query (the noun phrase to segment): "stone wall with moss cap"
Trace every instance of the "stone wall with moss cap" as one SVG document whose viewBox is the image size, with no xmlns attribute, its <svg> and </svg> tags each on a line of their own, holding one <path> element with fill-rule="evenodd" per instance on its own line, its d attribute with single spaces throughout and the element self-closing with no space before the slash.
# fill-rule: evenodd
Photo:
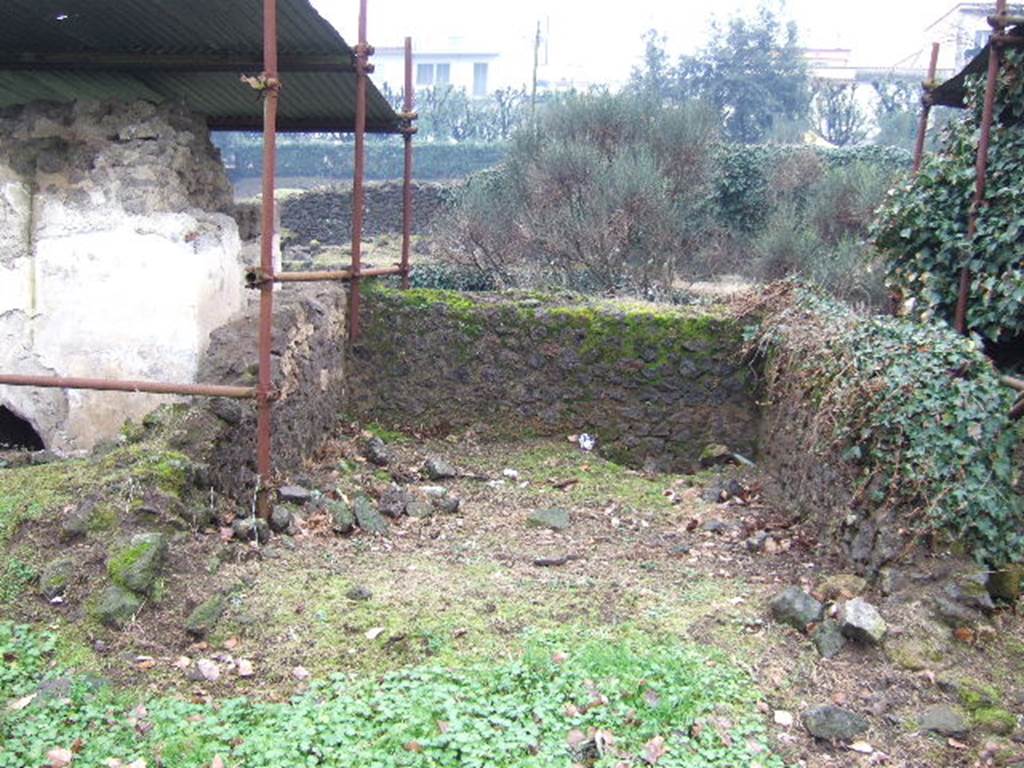
<svg viewBox="0 0 1024 768">
<path fill-rule="evenodd" d="M 367 286 L 363 335 L 354 346 L 348 372 L 348 406 L 352 416 L 409 429 L 440 433 L 476 425 L 497 434 L 568 434 L 585 432 L 595 436 L 603 454 L 625 463 L 688 471 L 708 443 L 722 443 L 748 456 L 755 451 L 758 415 L 754 374 L 743 358 L 742 325 L 722 307 L 670 308 L 637 302 L 583 300 L 579 297 L 520 293 L 471 294 L 426 290 L 401 291 Z"/>
</svg>

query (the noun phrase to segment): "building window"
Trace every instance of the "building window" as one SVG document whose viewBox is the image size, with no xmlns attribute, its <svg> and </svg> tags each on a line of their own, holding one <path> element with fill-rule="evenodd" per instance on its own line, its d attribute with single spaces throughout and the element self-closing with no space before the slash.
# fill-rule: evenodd
<svg viewBox="0 0 1024 768">
<path fill-rule="evenodd" d="M 473 95 L 478 97 L 487 96 L 487 86 L 488 64 L 485 62 L 479 62 L 474 64 Z"/>
<path fill-rule="evenodd" d="M 416 82 L 418 86 L 446 86 L 450 84 L 450 63 L 422 63 L 417 65 L 416 76 Z"/>
</svg>

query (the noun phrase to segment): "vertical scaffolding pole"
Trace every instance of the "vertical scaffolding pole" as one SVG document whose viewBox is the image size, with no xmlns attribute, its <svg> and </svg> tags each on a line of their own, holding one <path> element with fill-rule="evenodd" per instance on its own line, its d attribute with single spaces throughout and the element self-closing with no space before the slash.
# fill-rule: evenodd
<svg viewBox="0 0 1024 768">
<path fill-rule="evenodd" d="M 356 49 L 356 105 L 353 188 L 352 197 L 352 223 L 350 311 L 350 338 L 354 340 L 359 337 L 360 327 L 361 281 L 361 243 L 364 213 L 364 175 L 367 96 L 367 77 L 369 70 L 368 60 L 371 50 L 367 42 L 367 0 L 360 0 L 358 27 L 358 43 Z"/>
<path fill-rule="evenodd" d="M 934 88 L 940 47 L 939 43 L 933 43 L 932 48 L 927 80 L 923 85 L 922 108 L 915 147 L 913 163 L 913 170 L 915 174 L 919 171 L 923 158 L 931 107 L 931 90 Z"/>
<path fill-rule="evenodd" d="M 412 190 L 413 150 L 412 141 L 415 130 L 412 124 L 414 104 L 412 43 L 411 37 L 405 37 L 405 86 L 403 103 L 404 117 L 406 121 L 403 131 L 404 149 L 403 202 L 403 234 L 401 260 L 402 289 L 408 289 L 410 284 L 409 280 L 412 222 Z"/>
<path fill-rule="evenodd" d="M 989 148 L 994 114 L 994 100 L 1000 66 L 1001 50 L 998 40 L 1004 28 L 1006 12 L 1006 0 L 997 0 L 996 18 L 989 21 L 993 29 L 990 45 L 986 86 L 984 98 L 979 144 L 977 152 L 975 173 L 976 177 L 975 192 L 969 214 L 967 238 L 970 244 L 975 237 L 980 209 L 984 204 L 985 198 Z M 965 336 L 968 332 L 966 317 L 971 280 L 969 253 L 968 259 L 961 268 L 960 274 L 958 298 L 955 313 L 955 329 Z"/>
<path fill-rule="evenodd" d="M 274 275 L 273 252 L 275 203 L 276 131 L 278 96 L 278 68 L 276 0 L 263 0 L 264 77 L 266 86 L 263 92 L 263 147 L 262 184 L 260 288 L 257 408 L 257 467 L 259 479 L 257 494 L 257 512 L 261 517 L 270 518 L 270 492 L 273 480 L 271 452 L 271 409 L 272 391 L 271 358 Z"/>
</svg>

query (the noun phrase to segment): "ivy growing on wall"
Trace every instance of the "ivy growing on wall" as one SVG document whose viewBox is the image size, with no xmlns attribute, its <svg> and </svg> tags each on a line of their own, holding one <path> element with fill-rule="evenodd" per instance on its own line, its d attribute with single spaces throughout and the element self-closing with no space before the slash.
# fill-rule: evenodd
<svg viewBox="0 0 1024 768">
<path fill-rule="evenodd" d="M 940 533 L 964 546 L 980 562 L 996 566 L 1024 558 L 1024 501 L 1014 488 L 1013 452 L 1018 438 L 1007 414 L 1014 398 L 974 340 L 959 335 L 941 323 L 916 323 L 905 319 L 859 316 L 846 306 L 811 291 L 784 285 L 781 295 L 773 295 L 758 340 L 768 359 L 769 394 L 776 397 L 798 397 L 812 416 L 822 451 L 851 465 L 860 481 L 862 494 L 871 508 L 896 510 L 905 528 L 921 534 Z"/>
<path fill-rule="evenodd" d="M 949 122 L 943 133 L 940 151 L 926 159 L 919 175 L 893 190 L 881 208 L 872 232 L 876 242 L 888 262 L 888 285 L 901 294 L 911 315 L 925 320 L 936 318 L 951 321 L 955 310 L 961 266 L 968 264 L 972 275 L 967 319 L 969 327 L 992 341 L 1003 341 L 1024 334 L 1024 188 L 1019 181 L 1024 177 L 1024 52 L 1014 49 L 1006 52 L 998 83 L 995 120 L 991 138 L 986 204 L 979 212 L 978 229 L 974 241 L 967 239 L 968 217 L 975 187 L 975 164 L 985 84 L 983 76 L 968 79 L 968 107 L 962 120 Z"/>
</svg>

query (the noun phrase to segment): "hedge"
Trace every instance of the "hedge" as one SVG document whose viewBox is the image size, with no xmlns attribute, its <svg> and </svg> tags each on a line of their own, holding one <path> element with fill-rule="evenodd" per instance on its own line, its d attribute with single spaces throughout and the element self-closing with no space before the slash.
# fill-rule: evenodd
<svg viewBox="0 0 1024 768">
<path fill-rule="evenodd" d="M 311 177 L 338 180 L 350 180 L 353 175 L 353 148 L 351 143 L 326 139 L 315 139 L 299 142 L 283 139 L 278 147 L 277 175 L 287 177 Z M 421 143 L 415 145 L 414 164 L 415 179 L 432 180 L 460 178 L 503 162 L 508 148 L 503 144 L 435 144 Z M 260 176 L 262 167 L 262 148 L 260 142 L 249 139 L 227 141 L 215 138 L 232 181 Z M 371 180 L 388 180 L 402 178 L 404 165 L 404 148 L 397 138 L 389 142 L 368 141 L 366 147 L 366 179 Z"/>
</svg>

